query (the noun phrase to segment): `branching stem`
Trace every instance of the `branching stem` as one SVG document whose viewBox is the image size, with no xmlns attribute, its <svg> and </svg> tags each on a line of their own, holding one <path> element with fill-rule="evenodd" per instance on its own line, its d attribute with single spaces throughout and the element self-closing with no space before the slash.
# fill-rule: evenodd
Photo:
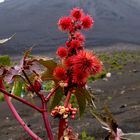
<svg viewBox="0 0 140 140">
<path fill-rule="evenodd" d="M 26 70 L 22 70 L 22 72 L 24 75 L 26 79 L 30 85 L 32 89 L 33 89 L 37 96 L 39 96 L 42 100 L 42 98 L 39 92 L 37 92 L 32 83 L 28 77 L 25 71 Z"/>
<path fill-rule="evenodd" d="M 48 115 L 46 104 L 45 102 L 42 102 L 42 106 L 45 111 L 43 112 L 42 113 L 43 118 L 45 127 L 48 134 L 49 140 L 54 140 L 54 138 L 53 134 L 49 120 Z"/>
<path fill-rule="evenodd" d="M 33 140 L 43 140 L 33 132 L 26 124 L 21 118 L 17 112 L 15 108 L 9 98 L 8 95 L 4 94 L 4 97 L 7 103 L 13 114 L 17 120 L 28 134 L 32 137 Z M 4 90 L 5 92 L 5 87 L 3 83 L 3 81 L 4 80 L 0 79 L 0 88 Z"/>
<path fill-rule="evenodd" d="M 65 109 L 68 105 L 71 97 L 71 94 L 73 93 L 69 92 L 68 93 L 65 100 L 64 105 Z"/>
<path fill-rule="evenodd" d="M 40 108 L 35 105 L 34 105 L 19 97 L 14 95 L 15 94 L 11 94 L 4 90 L 5 89 L 0 88 L 0 92 L 1 92 L 6 95 L 15 99 L 27 105 L 40 112 L 43 112 L 43 109 Z"/>
<path fill-rule="evenodd" d="M 26 79 L 36 94 L 41 100 L 42 104 L 42 107 L 44 111 L 42 113 L 41 111 L 43 118 L 46 130 L 48 134 L 48 136 L 50 140 L 54 140 L 54 138 L 51 126 L 49 121 L 47 109 L 46 104 L 45 96 L 42 94 L 41 94 L 35 90 L 34 86 L 33 85 L 27 75 L 25 71 L 23 69 L 22 71 Z M 49 100 L 48 98 L 47 102 Z"/>
</svg>

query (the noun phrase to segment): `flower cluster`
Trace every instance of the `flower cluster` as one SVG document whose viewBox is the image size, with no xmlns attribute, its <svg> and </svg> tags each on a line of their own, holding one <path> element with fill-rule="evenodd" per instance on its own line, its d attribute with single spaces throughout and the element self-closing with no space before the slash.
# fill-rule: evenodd
<svg viewBox="0 0 140 140">
<path fill-rule="evenodd" d="M 53 109 L 55 110 L 52 110 L 51 115 L 54 117 L 61 117 L 61 115 L 63 119 L 67 119 L 69 115 L 71 118 L 72 119 L 74 119 L 77 111 L 77 108 L 72 108 L 71 104 L 69 104 L 68 107 L 65 108 L 64 106 L 57 106 Z"/>
<path fill-rule="evenodd" d="M 55 68 L 54 72 L 54 76 L 57 80 L 61 80 L 65 82 L 67 81 L 68 85 L 75 85 L 80 87 L 84 87 L 87 81 L 87 77 L 88 79 L 89 75 L 94 74 L 94 75 L 101 72 L 102 70 L 102 64 L 100 60 L 91 52 L 84 49 L 85 40 L 85 36 L 79 31 L 82 29 L 86 29 L 84 30 L 90 29 L 93 25 L 94 22 L 91 16 L 84 13 L 83 10 L 77 7 L 71 11 L 71 12 L 70 16 L 65 16 L 60 18 L 58 22 L 58 26 L 61 31 L 66 32 L 69 34 L 68 39 L 66 42 L 65 46 L 61 47 L 58 48 L 56 53 L 63 61 L 62 60 L 63 64 L 62 65 Z"/>
</svg>

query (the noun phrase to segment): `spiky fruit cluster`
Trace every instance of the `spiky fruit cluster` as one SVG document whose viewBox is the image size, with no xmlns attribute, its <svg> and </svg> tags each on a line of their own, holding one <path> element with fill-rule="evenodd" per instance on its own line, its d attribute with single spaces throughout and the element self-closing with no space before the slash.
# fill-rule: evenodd
<svg viewBox="0 0 140 140">
<path fill-rule="evenodd" d="M 71 119 L 74 119 L 77 111 L 77 108 L 72 108 L 71 104 L 69 104 L 68 107 L 61 106 L 57 106 L 53 109 L 55 110 L 52 110 L 51 114 L 54 118 L 57 117 L 62 117 L 63 119 L 67 119 L 69 115 Z"/>
<path fill-rule="evenodd" d="M 85 40 L 85 36 L 79 31 L 83 29 L 87 30 L 94 26 L 93 25 L 94 22 L 91 16 L 84 13 L 83 10 L 77 7 L 71 11 L 71 12 L 69 16 L 65 16 L 60 18 L 58 22 L 58 26 L 61 31 L 68 33 L 68 39 L 63 47 L 59 47 L 56 52 L 59 57 L 63 60 L 61 66 L 56 67 L 54 70 L 54 77 L 58 80 L 62 81 L 65 83 L 67 80 L 68 86 L 73 87 L 83 87 L 85 86 L 87 82 L 87 77 L 88 79 L 89 75 L 94 74 L 94 75 L 101 72 L 102 70 L 102 64 L 100 60 L 91 52 L 84 49 Z"/>
<path fill-rule="evenodd" d="M 91 16 L 89 15 L 85 15 L 85 14 L 82 9 L 81 9 L 77 7 L 76 8 L 72 8 L 74 9 L 72 10 L 70 16 L 65 16 L 60 18 L 58 22 L 59 29 L 64 32 L 70 32 L 72 33 L 79 29 L 90 29 L 93 25 L 94 22 Z"/>
</svg>

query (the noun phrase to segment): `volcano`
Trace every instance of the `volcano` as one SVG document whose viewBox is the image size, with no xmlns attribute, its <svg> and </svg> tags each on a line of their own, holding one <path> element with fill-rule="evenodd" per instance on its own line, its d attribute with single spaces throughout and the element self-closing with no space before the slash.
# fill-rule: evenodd
<svg viewBox="0 0 140 140">
<path fill-rule="evenodd" d="M 86 45 L 87 47 L 103 45 L 107 45 L 113 43 L 119 42 L 136 44 L 140 44 L 140 0 L 125 0 L 121 1 L 115 0 L 58 0 L 7 0 L 0 4 L 0 38 L 4 38 L 16 33 L 16 37 L 12 40 L 0 48 L 0 54 L 9 54 L 13 55 L 18 54 L 20 55 L 23 51 L 35 44 L 34 53 L 40 53 L 38 54 L 49 52 L 54 52 L 58 46 L 63 45 L 67 38 L 66 34 L 60 32 L 57 27 L 57 22 L 60 17 L 68 14 L 70 10 L 74 7 L 80 7 L 84 9 L 85 13 L 91 14 L 94 18 L 95 22 L 94 28 L 88 32 L 85 33 L 87 37 L 87 41 Z"/>
</svg>

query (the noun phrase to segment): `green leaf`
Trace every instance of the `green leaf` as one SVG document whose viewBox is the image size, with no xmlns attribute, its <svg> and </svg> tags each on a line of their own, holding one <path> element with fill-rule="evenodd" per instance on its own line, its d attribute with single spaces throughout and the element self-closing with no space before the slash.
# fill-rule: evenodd
<svg viewBox="0 0 140 140">
<path fill-rule="evenodd" d="M 42 74 L 41 78 L 43 81 L 47 80 L 51 78 L 55 78 L 53 76 L 53 70 L 48 69 Z"/>
<path fill-rule="evenodd" d="M 0 101 L 4 101 L 4 96 L 1 92 L 0 95 Z"/>
<path fill-rule="evenodd" d="M 47 68 L 45 72 L 42 74 L 41 79 L 44 81 L 51 78 L 54 78 L 53 75 L 54 68 L 58 65 L 57 64 L 53 59 L 49 58 L 43 58 L 37 57 L 39 58 L 32 60 L 38 62 L 39 63 L 45 67 Z"/>
<path fill-rule="evenodd" d="M 17 96 L 21 96 L 22 91 L 23 81 L 20 81 L 22 80 L 18 77 L 15 77 L 14 80 L 14 85 L 12 90 L 12 94 L 16 95 Z"/>
<path fill-rule="evenodd" d="M 87 102 L 91 103 L 92 101 L 92 97 L 89 91 L 85 88 L 77 88 L 76 91 L 75 95 L 77 99 L 77 100 L 79 106 L 80 116 L 83 114 L 86 107 L 86 103 L 89 103 Z"/>
<path fill-rule="evenodd" d="M 82 138 L 83 139 L 87 137 L 87 135 L 85 131 L 84 132 L 83 130 L 81 134 Z"/>
<path fill-rule="evenodd" d="M 76 91 L 75 95 L 77 99 L 77 104 L 78 102 L 79 108 L 80 116 L 84 113 L 86 106 L 86 99 L 84 95 L 84 91 L 83 93 L 81 89 L 80 91 L 78 87 L 76 90 Z"/>
<path fill-rule="evenodd" d="M 76 97 L 73 93 L 71 96 L 70 102 L 72 105 L 72 107 L 77 108 L 78 106 Z"/>
<path fill-rule="evenodd" d="M 49 91 L 54 87 L 54 81 L 49 81 L 43 84 L 43 89 L 48 92 Z"/>
<path fill-rule="evenodd" d="M 87 101 L 87 102 L 91 102 L 92 98 L 92 97 L 89 91 L 85 88 L 81 88 L 79 89 L 81 93 L 82 91 L 84 95 Z"/>
<path fill-rule="evenodd" d="M 7 55 L 3 55 L 1 56 L 0 57 L 0 66 L 10 66 L 11 62 L 10 57 Z"/>
<path fill-rule="evenodd" d="M 62 87 L 59 87 L 57 91 L 56 91 L 54 95 L 50 101 L 50 110 L 52 110 L 55 106 L 59 105 L 60 102 L 64 94 L 64 91 Z"/>
<path fill-rule="evenodd" d="M 57 64 L 52 58 L 44 57 L 45 58 L 41 57 L 35 57 L 37 58 L 33 59 L 33 61 L 37 61 L 37 62 L 51 70 L 53 70 L 57 65 Z"/>
</svg>

